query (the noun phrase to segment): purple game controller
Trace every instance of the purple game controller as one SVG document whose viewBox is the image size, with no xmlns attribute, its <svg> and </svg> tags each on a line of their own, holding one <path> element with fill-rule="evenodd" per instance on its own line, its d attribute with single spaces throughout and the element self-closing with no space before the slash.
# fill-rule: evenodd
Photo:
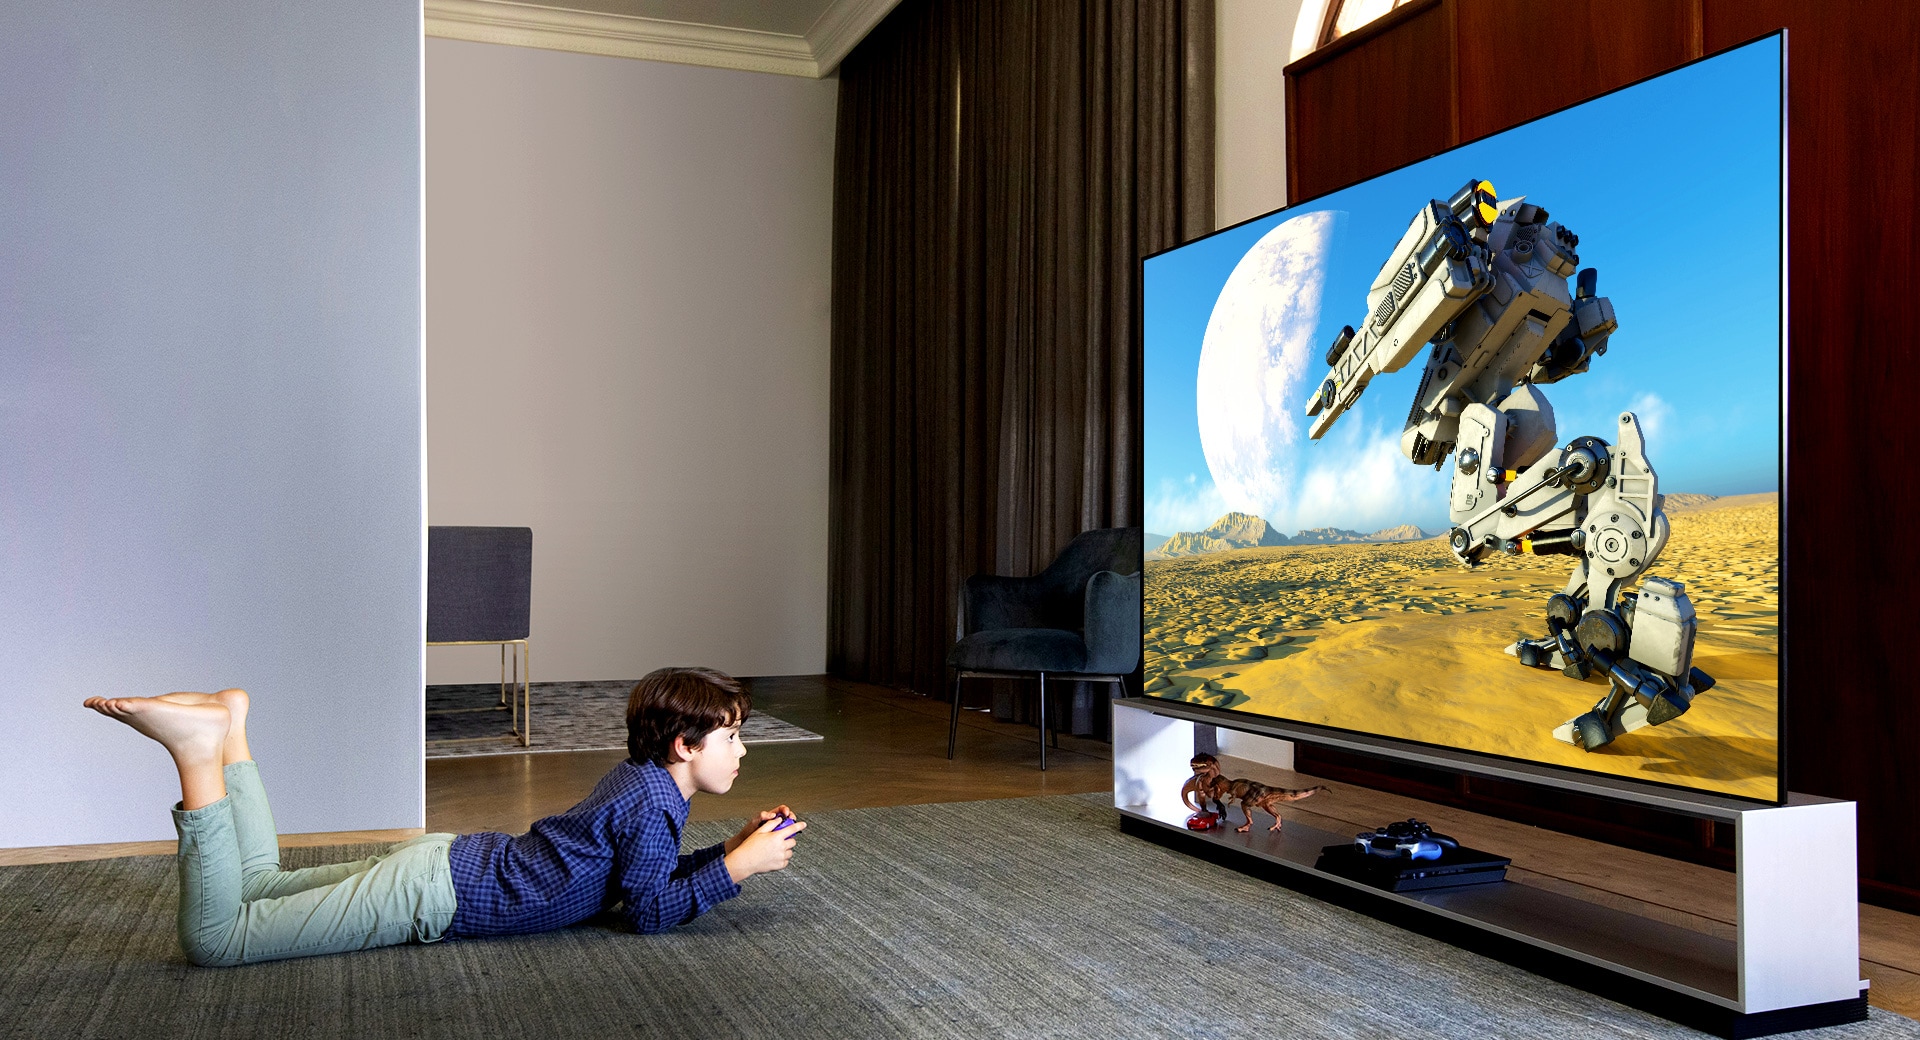
<svg viewBox="0 0 1920 1040">
<path fill-rule="evenodd" d="M 780 821 L 773 829 L 773 833 L 777 833 L 791 826 L 797 822 L 795 817 L 785 815 L 777 817 Z"/>
</svg>

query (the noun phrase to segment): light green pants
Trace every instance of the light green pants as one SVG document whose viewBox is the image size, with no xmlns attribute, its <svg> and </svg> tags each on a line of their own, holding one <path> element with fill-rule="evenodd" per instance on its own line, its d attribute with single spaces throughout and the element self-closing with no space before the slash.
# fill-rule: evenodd
<svg viewBox="0 0 1920 1040">
<path fill-rule="evenodd" d="M 177 862 L 181 886 L 177 932 L 184 952 L 195 965 L 224 966 L 441 939 L 456 910 L 448 859 L 453 834 L 428 834 L 401 843 L 368 860 L 289 871 L 280 870 L 277 834 L 255 763 L 248 761 L 225 766 L 226 797 L 201 809 L 173 812 L 179 839 Z"/>
</svg>

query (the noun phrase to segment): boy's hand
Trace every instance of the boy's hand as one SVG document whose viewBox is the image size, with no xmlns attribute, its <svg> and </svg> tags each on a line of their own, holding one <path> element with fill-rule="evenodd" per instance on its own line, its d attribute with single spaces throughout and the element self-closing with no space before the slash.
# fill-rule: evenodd
<svg viewBox="0 0 1920 1040">
<path fill-rule="evenodd" d="M 738 836 L 739 843 L 725 854 L 724 862 L 733 881 L 737 884 L 756 874 L 784 869 L 792 857 L 795 837 L 808 825 L 803 822 L 796 822 L 777 832 L 773 829 L 782 821 L 780 817 L 764 813 L 768 818 Z"/>
<path fill-rule="evenodd" d="M 787 805 L 782 804 L 771 810 L 764 810 L 748 821 L 738 833 L 725 841 L 725 849 L 727 853 L 733 852 L 749 837 L 756 832 L 768 821 L 776 821 L 781 818 L 792 818 L 794 815 Z"/>
</svg>

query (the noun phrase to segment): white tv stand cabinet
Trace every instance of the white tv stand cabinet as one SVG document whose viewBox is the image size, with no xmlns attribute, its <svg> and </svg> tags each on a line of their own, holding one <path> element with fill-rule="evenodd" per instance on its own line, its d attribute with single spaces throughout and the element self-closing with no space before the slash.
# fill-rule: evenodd
<svg viewBox="0 0 1920 1040">
<path fill-rule="evenodd" d="M 1114 799 L 1124 831 L 1243 869 L 1518 963 L 1560 978 L 1725 1037 L 1752 1037 L 1865 1019 L 1867 986 L 1859 974 L 1855 804 L 1793 794 L 1785 806 L 1770 806 L 1397 742 L 1308 725 L 1259 718 L 1176 701 L 1137 697 L 1113 702 Z M 1455 888 L 1393 893 L 1314 869 L 1321 847 L 1353 839 L 1292 821 L 1280 832 L 1189 831 L 1179 788 L 1189 778 L 1196 723 L 1368 753 L 1484 776 L 1527 781 L 1733 823 L 1736 843 L 1737 940 L 1725 939 L 1512 881 Z"/>
</svg>

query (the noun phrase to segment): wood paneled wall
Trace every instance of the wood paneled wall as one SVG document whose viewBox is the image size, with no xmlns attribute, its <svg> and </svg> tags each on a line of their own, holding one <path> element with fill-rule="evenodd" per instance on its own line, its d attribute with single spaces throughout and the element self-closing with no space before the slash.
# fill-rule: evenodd
<svg viewBox="0 0 1920 1040">
<path fill-rule="evenodd" d="M 1858 801 L 1863 899 L 1920 911 L 1920 751 L 1920 705 L 1907 583 L 1920 573 L 1920 540 L 1906 536 L 1920 510 L 1920 484 L 1902 475 L 1899 450 L 1920 397 L 1920 357 L 1912 315 L 1920 296 L 1915 216 L 1920 177 L 1920 4 L 1902 0 L 1430 0 L 1408 6 L 1287 68 L 1289 197 L 1308 199 L 1786 27 L 1789 59 L 1789 429 L 1783 612 L 1787 771 L 1791 790 Z M 1301 765 L 1550 825 L 1570 825 L 1565 809 L 1480 781 L 1440 777 L 1304 747 Z M 1725 860 L 1727 835 L 1705 827 L 1692 836 L 1640 811 L 1609 815 L 1606 830 L 1616 840 Z"/>
</svg>

